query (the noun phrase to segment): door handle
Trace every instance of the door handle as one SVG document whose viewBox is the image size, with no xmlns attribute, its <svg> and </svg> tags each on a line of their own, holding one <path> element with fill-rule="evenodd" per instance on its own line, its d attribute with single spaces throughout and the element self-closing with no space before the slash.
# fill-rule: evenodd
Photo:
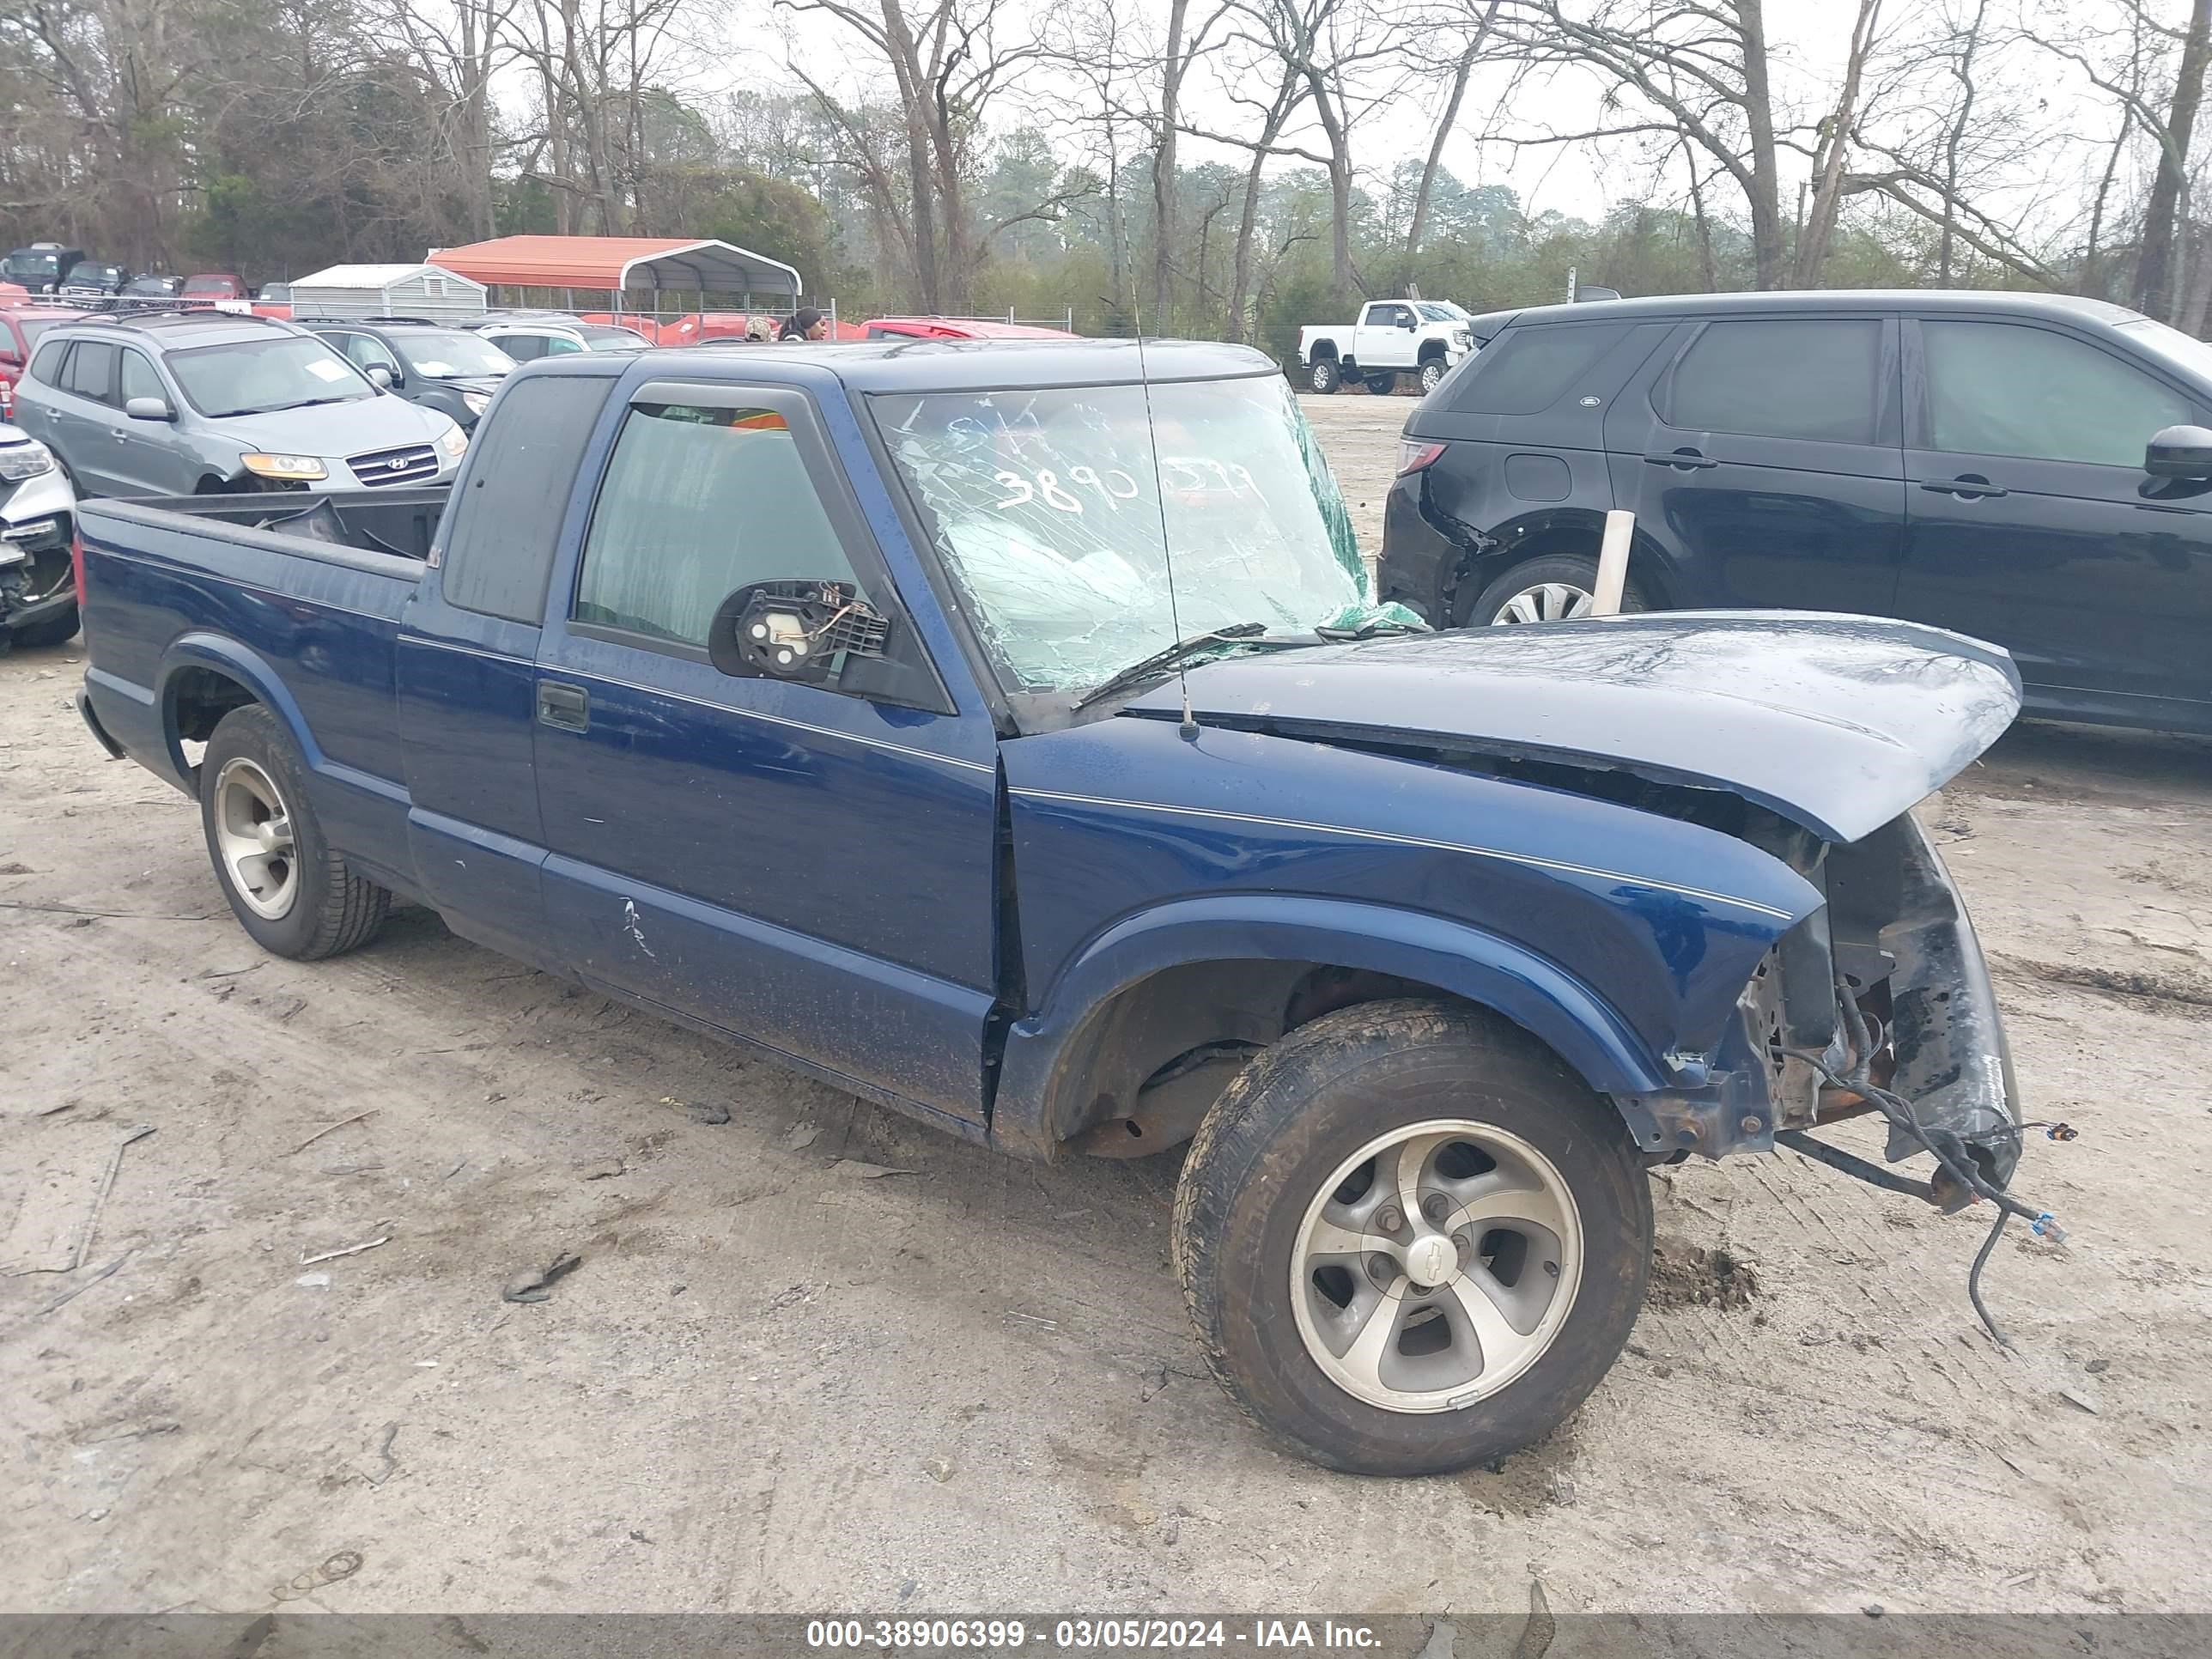
<svg viewBox="0 0 2212 1659">
<path fill-rule="evenodd" d="M 2009 494 L 2006 489 L 1993 484 L 1986 477 L 1977 475 L 1961 475 L 1952 480 L 1933 480 L 1922 483 L 1919 487 L 1925 491 L 1951 495 L 1962 500 L 2002 497 Z"/>
<path fill-rule="evenodd" d="M 1715 467 L 1719 464 L 1717 460 L 1705 457 L 1697 449 L 1686 447 L 1667 453 L 1644 455 L 1646 464 L 1672 467 L 1685 471 Z"/>
<path fill-rule="evenodd" d="M 540 681 L 537 692 L 537 714 L 541 723 L 560 729 L 580 732 L 589 729 L 589 696 L 583 687 L 564 683 Z"/>
</svg>

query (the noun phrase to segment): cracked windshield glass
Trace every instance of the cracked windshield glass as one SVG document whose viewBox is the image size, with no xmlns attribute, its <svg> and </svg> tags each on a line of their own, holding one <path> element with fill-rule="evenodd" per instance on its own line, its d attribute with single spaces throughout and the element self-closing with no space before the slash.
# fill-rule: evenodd
<svg viewBox="0 0 2212 1659">
<path fill-rule="evenodd" d="M 1364 572 L 1345 508 L 1326 463 L 1279 376 L 1152 386 L 1149 422 L 1142 386 L 885 396 L 874 404 L 889 446 L 988 648 L 1013 688 L 1030 692 L 1082 691 L 1182 638 L 1255 623 L 1311 642 L 1316 627 L 1423 626 L 1403 607 L 1368 605 Z M 1163 517 L 1173 562 L 1174 604 L 1162 539 Z"/>
</svg>

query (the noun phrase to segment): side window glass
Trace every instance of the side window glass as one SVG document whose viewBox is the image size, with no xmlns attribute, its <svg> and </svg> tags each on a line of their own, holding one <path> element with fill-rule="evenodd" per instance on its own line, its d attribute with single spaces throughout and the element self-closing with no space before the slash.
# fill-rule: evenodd
<svg viewBox="0 0 2212 1659">
<path fill-rule="evenodd" d="M 509 356 L 519 362 L 535 360 L 544 354 L 544 342 L 540 337 L 520 333 L 492 337 L 495 344 Z"/>
<path fill-rule="evenodd" d="M 2085 342 L 2046 330 L 2008 324 L 1930 320 L 1921 323 L 1927 366 L 1929 441 L 1936 451 L 2141 468 L 2146 443 L 2162 427 L 2194 422 L 2189 400 L 2113 355 Z"/>
<path fill-rule="evenodd" d="M 70 343 L 65 340 L 52 340 L 40 346 L 34 354 L 27 372 L 32 378 L 49 385 L 59 385 L 63 369 L 63 360 L 67 355 Z"/>
<path fill-rule="evenodd" d="M 396 357 L 382 343 L 371 335 L 353 334 L 346 337 L 343 350 L 346 356 L 358 367 L 365 370 L 372 367 L 383 367 L 398 377 L 399 370 Z"/>
<path fill-rule="evenodd" d="M 544 620 L 550 569 L 567 514 L 569 495 L 565 481 L 576 477 L 613 382 L 611 379 L 573 375 L 531 378 L 508 389 L 477 431 L 469 474 L 469 511 L 456 514 L 443 562 L 441 592 L 451 605 L 534 626 Z"/>
<path fill-rule="evenodd" d="M 1666 414 L 1668 424 L 1680 430 L 1717 432 L 1864 445 L 1875 442 L 1881 400 L 1882 323 L 1876 319 L 1727 320 L 1707 326 L 1673 371 Z"/>
<path fill-rule="evenodd" d="M 580 352 L 584 348 L 579 343 L 562 337 L 550 337 L 544 342 L 544 351 L 547 356 Z"/>
<path fill-rule="evenodd" d="M 1632 333 L 1632 324 L 1540 325 L 1508 328 L 1483 348 L 1472 368 L 1455 378 L 1451 410 L 1461 413 L 1529 415 L 1549 408 Z"/>
<path fill-rule="evenodd" d="M 702 647 L 714 612 L 733 590 L 753 582 L 787 578 L 857 580 L 782 415 L 769 410 L 643 404 L 631 407 L 619 436 L 586 534 L 573 618 Z"/>
<path fill-rule="evenodd" d="M 122 356 L 121 396 L 125 404 L 136 398 L 152 398 L 168 401 L 168 393 L 151 364 L 142 353 L 125 349 Z"/>
<path fill-rule="evenodd" d="M 112 400 L 117 348 L 112 342 L 79 340 L 66 368 L 65 389 L 78 396 L 104 403 Z"/>
</svg>

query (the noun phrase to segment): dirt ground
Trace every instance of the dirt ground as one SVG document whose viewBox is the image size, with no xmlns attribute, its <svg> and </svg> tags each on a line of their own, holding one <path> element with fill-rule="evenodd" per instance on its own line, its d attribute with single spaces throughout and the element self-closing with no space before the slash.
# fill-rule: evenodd
<svg viewBox="0 0 2212 1659">
<path fill-rule="evenodd" d="M 1990 1267 L 1988 1295 L 2020 1342 L 2008 1353 L 1979 1332 L 1963 1289 L 1984 1224 L 1863 1188 L 1788 1154 L 1658 1176 L 1661 1269 L 1628 1354 L 1565 1431 L 1494 1473 L 1400 1484 L 1324 1474 L 1261 1444 L 1201 1373 L 1166 1255 L 1173 1161 L 1033 1169 L 956 1142 L 483 952 L 410 909 L 365 951 L 315 967 L 264 957 L 223 910 L 188 802 L 97 750 L 68 705 L 82 657 L 79 644 L 0 660 L 0 946 L 9 1012 L 0 1089 L 0 1393 L 11 1428 L 0 1609 L 671 1610 L 1323 1607 L 1352 1612 L 1525 1610 L 1536 1578 L 1555 1609 L 2205 1609 L 2212 1553 L 2212 1112 L 2196 1074 L 2212 1049 L 2212 743 L 2024 726 L 1926 809 L 1976 909 L 2033 1106 L 2081 1128 L 2071 1146 L 2032 1142 L 2019 1184 L 2072 1230 L 2063 1246 L 2009 1233 Z M 1307 399 L 1371 532 L 1405 400 Z M 536 1305 L 503 1302 L 501 1285 L 567 1252 L 582 1260 Z"/>
</svg>

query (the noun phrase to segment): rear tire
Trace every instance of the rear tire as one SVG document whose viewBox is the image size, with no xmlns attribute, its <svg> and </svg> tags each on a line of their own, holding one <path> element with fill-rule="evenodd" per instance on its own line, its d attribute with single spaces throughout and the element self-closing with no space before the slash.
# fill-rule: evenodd
<svg viewBox="0 0 2212 1659">
<path fill-rule="evenodd" d="M 1324 358 L 1317 360 L 1310 365 L 1309 371 L 1310 387 L 1317 395 L 1332 395 L 1340 389 L 1343 377 L 1339 365 L 1334 359 Z"/>
<path fill-rule="evenodd" d="M 1553 554 L 1526 561 L 1504 570 L 1476 594 L 1459 625 L 1474 627 L 1572 620 L 1586 616 L 1597 581 L 1597 558 L 1583 554 Z M 1647 597 L 1632 574 L 1624 584 L 1621 612 L 1641 612 L 1650 608 Z"/>
<path fill-rule="evenodd" d="M 222 719 L 208 743 L 198 769 L 204 833 L 219 884 L 240 925 L 264 949 L 295 960 L 319 960 L 357 948 L 375 936 L 387 915 L 392 895 L 386 888 L 353 873 L 344 857 L 330 848 L 310 803 L 304 767 L 276 718 L 260 703 L 234 709 Z"/>
<path fill-rule="evenodd" d="M 1376 396 L 1389 396 L 1394 394 L 1397 386 L 1399 377 L 1395 372 L 1369 370 L 1363 374 L 1363 386 L 1371 394 Z"/>
<path fill-rule="evenodd" d="M 1436 1474 L 1492 1461 L 1531 1445 L 1562 1422 L 1602 1379 L 1626 1343 L 1643 1302 L 1653 1242 L 1650 1185 L 1619 1115 L 1547 1048 L 1503 1018 L 1458 1005 L 1408 1000 L 1353 1006 L 1304 1025 L 1257 1057 L 1226 1089 L 1193 1140 L 1179 1183 L 1172 1245 L 1208 1366 L 1232 1400 L 1263 1430 L 1300 1455 L 1334 1469 L 1386 1475 Z"/>
</svg>

